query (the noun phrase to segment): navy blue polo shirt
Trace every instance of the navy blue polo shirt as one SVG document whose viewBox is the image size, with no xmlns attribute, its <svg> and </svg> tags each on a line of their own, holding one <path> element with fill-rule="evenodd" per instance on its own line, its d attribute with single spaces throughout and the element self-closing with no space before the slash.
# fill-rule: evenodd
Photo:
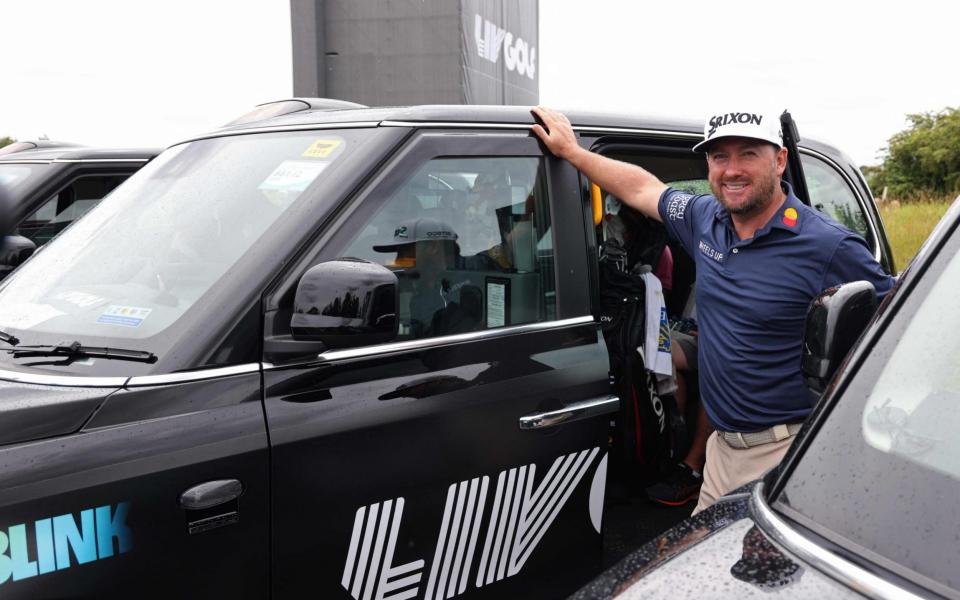
<svg viewBox="0 0 960 600">
<path fill-rule="evenodd" d="M 800 367 L 805 314 L 812 299 L 827 287 L 855 280 L 871 281 L 881 297 L 891 289 L 894 279 L 884 272 L 861 237 L 799 201 L 787 183 L 783 184 L 788 197 L 768 223 L 747 240 L 739 240 L 729 214 L 712 195 L 695 195 L 669 188 L 659 199 L 659 213 L 670 237 L 681 244 L 696 263 L 696 298 L 699 329 L 699 379 L 701 395 L 708 418 L 720 430 L 745 432 L 758 431 L 778 424 L 802 422 L 812 410 Z"/>
</svg>

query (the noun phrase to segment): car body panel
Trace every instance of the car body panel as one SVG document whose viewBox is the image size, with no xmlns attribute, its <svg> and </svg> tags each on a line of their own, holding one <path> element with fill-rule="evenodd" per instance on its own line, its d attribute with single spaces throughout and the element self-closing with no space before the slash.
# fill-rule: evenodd
<svg viewBox="0 0 960 600">
<path fill-rule="evenodd" d="M 672 598 L 860 598 L 858 594 L 784 553 L 754 520 L 748 496 L 749 486 L 733 494 L 713 507 L 669 530 L 637 550 L 573 595 L 571 599 L 603 598 L 634 599 L 664 596 L 667 589 Z"/>
</svg>

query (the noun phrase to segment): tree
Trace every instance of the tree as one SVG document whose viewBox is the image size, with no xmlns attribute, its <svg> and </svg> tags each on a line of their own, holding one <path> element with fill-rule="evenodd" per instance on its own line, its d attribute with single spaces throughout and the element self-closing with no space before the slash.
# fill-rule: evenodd
<svg viewBox="0 0 960 600">
<path fill-rule="evenodd" d="M 941 111 L 907 115 L 909 127 L 890 138 L 883 163 L 880 170 L 871 174 L 871 184 L 876 191 L 888 186 L 891 195 L 906 196 L 924 193 L 942 195 L 960 191 L 960 108 L 947 107 Z"/>
<path fill-rule="evenodd" d="M 0 137 L 0 148 L 1 148 L 10 144 L 14 143 L 16 140 L 10 137 L 6 136 L 2 137 Z"/>
</svg>

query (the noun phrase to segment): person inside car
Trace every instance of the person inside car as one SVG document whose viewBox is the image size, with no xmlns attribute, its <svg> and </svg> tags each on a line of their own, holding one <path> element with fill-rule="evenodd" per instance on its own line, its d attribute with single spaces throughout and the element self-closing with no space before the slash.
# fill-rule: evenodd
<svg viewBox="0 0 960 600">
<path fill-rule="evenodd" d="M 717 498 L 756 478 L 780 462 L 811 408 L 800 366 L 803 326 L 809 302 L 824 289 L 847 281 L 868 280 L 882 297 L 891 289 L 894 279 L 884 272 L 861 237 L 800 201 L 782 178 L 788 159 L 778 118 L 754 112 L 723 112 L 706 120 L 703 140 L 693 148 L 706 154 L 711 195 L 696 195 L 672 189 L 646 170 L 590 152 L 579 145 L 568 119 L 563 114 L 538 106 L 532 111 L 543 125 L 534 124 L 533 131 L 553 154 L 570 162 L 589 179 L 645 215 L 663 223 L 671 239 L 680 244 L 695 261 L 699 337 L 699 386 L 704 409 L 716 431 L 708 439 L 703 483 L 694 514 L 712 505 Z"/>
<path fill-rule="evenodd" d="M 498 269 L 496 262 L 484 253 L 467 257 L 461 256 L 456 232 L 445 222 L 429 217 L 421 217 L 402 222 L 396 227 L 392 242 L 372 246 L 375 251 L 385 253 L 396 252 L 396 257 L 387 266 L 398 270 L 401 280 L 401 288 L 407 286 L 411 289 L 409 333 L 414 339 L 418 338 L 467 332 L 481 328 L 483 318 L 481 288 L 482 279 L 474 272 Z"/>
</svg>

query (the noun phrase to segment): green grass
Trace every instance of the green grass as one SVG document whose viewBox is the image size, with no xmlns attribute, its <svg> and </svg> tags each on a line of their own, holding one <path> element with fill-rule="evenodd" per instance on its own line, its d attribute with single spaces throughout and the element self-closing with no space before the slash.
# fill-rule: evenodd
<svg viewBox="0 0 960 600">
<path fill-rule="evenodd" d="M 900 202 L 893 200 L 880 204 L 880 213 L 893 251 L 896 268 L 902 271 L 913 257 L 952 202 L 953 197 L 945 198 L 929 198 L 919 201 Z"/>
</svg>

